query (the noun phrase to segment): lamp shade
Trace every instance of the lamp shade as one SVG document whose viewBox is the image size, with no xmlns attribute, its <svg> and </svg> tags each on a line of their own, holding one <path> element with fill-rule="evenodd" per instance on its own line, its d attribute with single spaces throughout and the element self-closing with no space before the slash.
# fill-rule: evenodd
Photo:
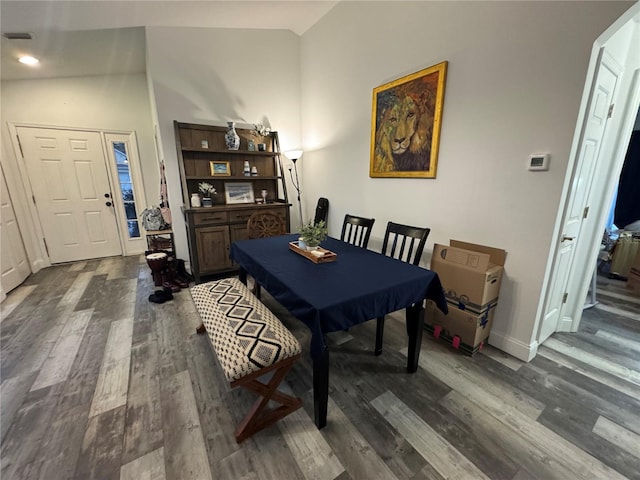
<svg viewBox="0 0 640 480">
<path fill-rule="evenodd" d="M 292 160 L 296 160 L 300 158 L 302 156 L 303 152 L 302 150 L 289 150 L 291 151 L 284 152 L 287 157 Z"/>
</svg>

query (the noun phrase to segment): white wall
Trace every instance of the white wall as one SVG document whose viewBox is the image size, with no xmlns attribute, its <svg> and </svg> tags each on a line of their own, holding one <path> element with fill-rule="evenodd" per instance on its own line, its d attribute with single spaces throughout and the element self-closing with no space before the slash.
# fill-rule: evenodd
<svg viewBox="0 0 640 480">
<path fill-rule="evenodd" d="M 519 357 L 526 357 L 535 338 L 534 326 L 543 277 L 593 40 L 631 5 L 625 2 L 342 2 L 302 37 L 302 108 L 304 184 L 307 216 L 318 196 L 330 198 L 329 230 L 337 235 L 345 212 L 377 218 L 370 246 L 378 249 L 388 220 L 432 228 L 427 248 L 452 238 L 503 248 L 509 253 L 492 335 L 500 347 Z M 372 94 L 373 87 L 445 60 L 449 62 L 443 116 L 437 179 L 373 179 L 368 177 Z M 551 153 L 551 164 L 549 172 L 528 172 L 526 166 L 530 153 Z"/>
<path fill-rule="evenodd" d="M 226 125 L 226 121 L 236 121 L 238 127 L 251 127 L 260 121 L 278 131 L 282 151 L 298 147 L 300 143 L 299 37 L 288 31 L 148 27 L 147 32 L 147 73 L 152 83 L 151 89 L 155 99 L 162 150 L 166 164 L 167 183 L 174 222 L 174 233 L 178 257 L 189 259 L 185 222 L 179 210 L 183 203 L 176 151 L 173 121 L 219 125 Z M 295 201 L 290 188 L 289 199 Z"/>
<path fill-rule="evenodd" d="M 80 77 L 32 80 L 3 81 L 1 85 L 2 93 L 1 107 L 3 151 L 2 162 L 5 172 L 23 236 L 34 237 L 35 231 L 28 216 L 26 204 L 28 199 L 19 185 L 18 170 L 9 135 L 8 123 L 22 123 L 47 126 L 107 130 L 125 132 L 132 131 L 136 132 L 147 204 L 159 204 L 159 181 L 156 152 L 154 147 L 150 107 L 145 74 L 140 74 Z M 31 261 L 39 255 L 37 244 L 33 238 L 25 238 L 25 245 Z M 37 260 L 34 270 L 44 266 L 41 260 Z M 141 200 L 140 210 L 145 208 L 145 199 Z"/>
</svg>

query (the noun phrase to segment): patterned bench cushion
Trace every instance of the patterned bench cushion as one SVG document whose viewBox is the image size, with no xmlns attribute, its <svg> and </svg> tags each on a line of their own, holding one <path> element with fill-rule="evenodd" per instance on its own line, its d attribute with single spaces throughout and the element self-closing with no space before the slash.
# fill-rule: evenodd
<svg viewBox="0 0 640 480">
<path fill-rule="evenodd" d="M 221 365 L 229 382 L 242 378 L 248 374 L 300 353 L 301 347 L 298 341 L 291 333 L 250 291 L 244 284 L 235 278 L 228 278 L 194 286 L 190 290 L 194 301 Z"/>
</svg>

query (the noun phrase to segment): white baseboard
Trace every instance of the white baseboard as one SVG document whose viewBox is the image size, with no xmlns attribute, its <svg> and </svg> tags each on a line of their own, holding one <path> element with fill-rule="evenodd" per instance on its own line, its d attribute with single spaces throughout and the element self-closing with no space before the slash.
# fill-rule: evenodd
<svg viewBox="0 0 640 480">
<path fill-rule="evenodd" d="M 536 341 L 530 344 L 523 343 L 519 340 L 496 331 L 492 329 L 488 343 L 492 346 L 509 354 L 523 361 L 528 362 L 536 356 L 538 347 L 538 342 Z"/>
</svg>

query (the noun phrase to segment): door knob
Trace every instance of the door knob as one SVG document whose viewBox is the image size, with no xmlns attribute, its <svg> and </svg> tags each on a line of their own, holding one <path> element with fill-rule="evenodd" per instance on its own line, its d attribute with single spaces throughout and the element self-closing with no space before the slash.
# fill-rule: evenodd
<svg viewBox="0 0 640 480">
<path fill-rule="evenodd" d="M 105 193 L 104 196 L 106 198 L 110 198 L 110 193 Z"/>
<path fill-rule="evenodd" d="M 104 204 L 109 207 L 113 206 L 112 205 L 112 202 L 108 201 Z"/>
<path fill-rule="evenodd" d="M 563 235 L 563 238 L 562 236 L 561 242 L 563 242 L 567 240 L 570 241 L 575 239 L 575 237 L 571 237 L 569 236 Z"/>
</svg>

